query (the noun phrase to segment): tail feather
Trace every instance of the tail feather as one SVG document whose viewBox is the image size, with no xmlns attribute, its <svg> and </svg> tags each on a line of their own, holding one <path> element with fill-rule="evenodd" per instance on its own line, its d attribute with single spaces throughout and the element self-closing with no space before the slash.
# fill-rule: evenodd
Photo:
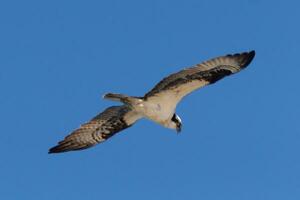
<svg viewBox="0 0 300 200">
<path fill-rule="evenodd" d="M 108 93 L 104 95 L 103 98 L 106 99 L 114 101 L 122 102 L 126 104 L 133 104 L 137 102 L 135 101 L 142 98 L 136 97 L 132 97 L 127 95 L 119 94 L 112 93 Z"/>
<path fill-rule="evenodd" d="M 128 98 L 128 96 L 121 94 L 108 93 L 104 95 L 103 98 L 106 99 L 116 101 L 122 101 L 122 99 Z"/>
</svg>

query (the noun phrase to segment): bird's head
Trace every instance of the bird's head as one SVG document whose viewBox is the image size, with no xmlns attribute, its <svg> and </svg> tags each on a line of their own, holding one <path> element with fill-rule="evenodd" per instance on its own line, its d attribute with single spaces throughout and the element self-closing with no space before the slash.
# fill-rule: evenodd
<svg viewBox="0 0 300 200">
<path fill-rule="evenodd" d="M 177 114 L 174 113 L 174 114 L 171 119 L 170 126 L 170 128 L 175 129 L 176 129 L 177 133 L 180 133 L 181 131 L 182 126 L 182 122 L 180 118 Z"/>
</svg>

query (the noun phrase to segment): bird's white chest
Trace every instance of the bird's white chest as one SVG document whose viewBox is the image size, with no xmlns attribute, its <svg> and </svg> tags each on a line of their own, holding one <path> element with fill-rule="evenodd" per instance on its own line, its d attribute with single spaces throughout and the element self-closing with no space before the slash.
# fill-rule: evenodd
<svg viewBox="0 0 300 200">
<path fill-rule="evenodd" d="M 168 101 L 165 101 L 161 99 L 160 100 L 159 102 L 151 101 L 145 101 L 141 103 L 137 106 L 137 108 L 145 117 L 150 119 L 161 124 L 164 124 L 165 122 L 170 120 L 170 119 L 173 115 L 175 111 L 175 107 Z"/>
</svg>

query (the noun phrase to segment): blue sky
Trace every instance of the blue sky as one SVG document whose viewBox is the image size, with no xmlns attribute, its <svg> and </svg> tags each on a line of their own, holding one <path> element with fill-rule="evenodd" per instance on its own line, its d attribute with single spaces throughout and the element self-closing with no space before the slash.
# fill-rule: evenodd
<svg viewBox="0 0 300 200">
<path fill-rule="evenodd" d="M 1 127 L 0 142 L 1 157 L 0 166 L 0 199 L 12 200 L 19 199 L 43 200 L 64 199 L 78 200 L 83 199 L 154 199 L 259 200 L 300 199 L 300 176 L 299 79 L 300 68 L 299 56 L 300 30 L 298 25 L 300 17 L 298 1 L 234 0 L 221 1 L 207 0 L 167 1 L 163 0 L 147 1 L 122 1 L 118 0 L 102 1 L 23 1 L 14 0 L 0 2 L 0 90 Z M 247 69 L 190 95 L 178 106 L 177 111 L 183 121 L 183 130 L 180 135 L 146 120 L 140 121 L 135 125 L 94 148 L 85 151 L 55 155 L 47 155 L 48 149 L 79 125 L 114 103 L 100 99 L 103 93 L 117 92 L 140 96 L 166 75 L 213 57 L 231 53 L 256 49 L 256 57 Z"/>
</svg>

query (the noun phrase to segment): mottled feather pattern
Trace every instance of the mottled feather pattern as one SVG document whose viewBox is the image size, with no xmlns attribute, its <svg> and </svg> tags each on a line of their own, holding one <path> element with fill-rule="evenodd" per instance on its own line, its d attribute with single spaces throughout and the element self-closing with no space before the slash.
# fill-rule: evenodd
<svg viewBox="0 0 300 200">
<path fill-rule="evenodd" d="M 190 68 L 185 69 L 171 75 L 165 78 L 161 81 L 149 92 L 145 94 L 144 99 L 146 99 L 152 96 L 157 95 L 163 91 L 170 90 L 175 87 L 179 87 L 184 84 L 188 83 L 195 80 L 203 81 L 203 86 L 207 84 L 211 84 L 216 82 L 224 77 L 237 72 L 246 67 L 251 61 L 255 55 L 255 51 L 250 51 L 252 52 L 247 52 L 240 54 L 229 55 L 215 58 L 194 66 Z"/>
<path fill-rule="evenodd" d="M 125 105 L 123 106 L 113 106 L 106 109 L 106 110 L 95 117 L 90 121 L 80 126 L 81 127 L 74 131 L 56 146 L 50 149 L 48 153 L 56 153 L 69 151 L 74 150 L 79 150 L 91 147 L 99 143 L 104 141 L 112 136 L 116 133 L 122 130 L 131 126 L 124 121 L 124 117 L 127 113 L 131 111 L 130 107 Z"/>
</svg>

